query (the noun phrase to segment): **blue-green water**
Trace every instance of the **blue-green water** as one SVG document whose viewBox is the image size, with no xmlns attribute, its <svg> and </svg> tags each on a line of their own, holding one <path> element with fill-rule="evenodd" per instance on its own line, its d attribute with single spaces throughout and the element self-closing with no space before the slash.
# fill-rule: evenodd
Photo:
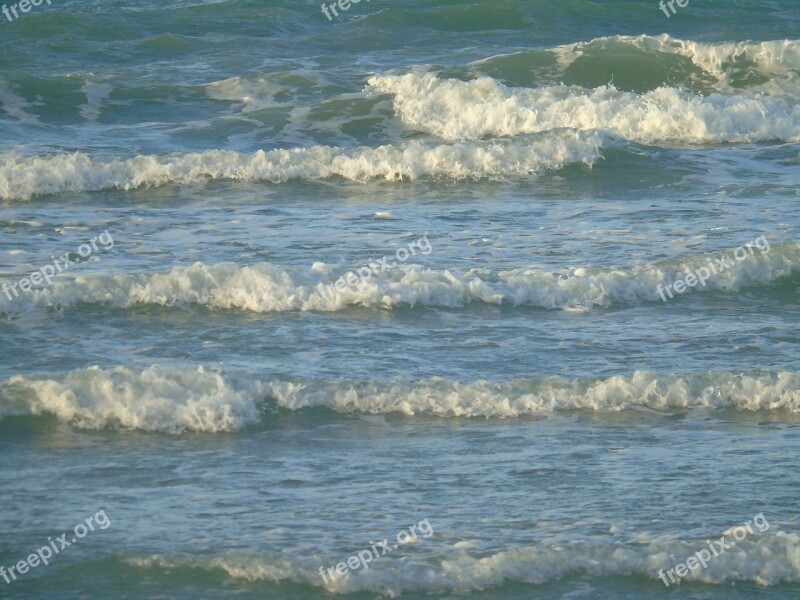
<svg viewBox="0 0 800 600">
<path fill-rule="evenodd" d="M 800 305 L 800 45 L 797 1 L 691 1 L 667 18 L 656 2 L 371 0 L 354 4 L 329 21 L 316 1 L 46 1 L 10 20 L 0 14 L 0 540 L 0 598 L 619 598 L 788 599 L 800 596 Z M 333 579 L 319 573 L 426 519 L 432 532 Z M 721 538 L 734 544 L 668 587 L 658 578 Z M 44 564 L 17 565 L 64 533 L 74 541 Z M 111 522 L 80 537 L 75 528 L 100 512 Z"/>
</svg>

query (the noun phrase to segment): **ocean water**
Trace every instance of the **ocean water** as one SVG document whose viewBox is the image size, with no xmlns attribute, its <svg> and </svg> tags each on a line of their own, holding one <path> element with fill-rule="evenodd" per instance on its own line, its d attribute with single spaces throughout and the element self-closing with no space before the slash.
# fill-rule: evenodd
<svg viewBox="0 0 800 600">
<path fill-rule="evenodd" d="M 47 0 L 0 24 L 0 598 L 170 598 L 731 599 L 800 598 L 800 7 L 796 0 L 691 0 L 668 17 L 655 1 L 532 0 L 367 0 L 327 18 L 319 3 L 300 0 Z"/>
</svg>

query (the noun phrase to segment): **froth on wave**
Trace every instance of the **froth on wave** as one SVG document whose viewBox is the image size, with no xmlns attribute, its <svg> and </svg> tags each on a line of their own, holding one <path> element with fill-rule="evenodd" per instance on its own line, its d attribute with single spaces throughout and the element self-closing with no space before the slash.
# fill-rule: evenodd
<svg viewBox="0 0 800 600">
<path fill-rule="evenodd" d="M 116 189 L 125 190 L 174 184 L 189 184 L 212 180 L 252 181 L 280 183 L 295 179 L 316 180 L 338 177 L 355 181 L 379 180 L 394 181 L 412 181 L 422 178 L 473 179 L 539 175 L 549 170 L 558 170 L 574 163 L 592 164 L 601 158 L 602 137 L 593 133 L 562 131 L 538 139 L 479 143 L 431 145 L 419 142 L 352 149 L 324 146 L 287 150 L 259 151 L 251 155 L 228 151 L 210 150 L 205 152 L 167 156 L 140 156 L 129 159 L 99 160 L 82 153 L 35 157 L 6 156 L 0 160 L 0 200 L 26 200 L 36 195 Z"/>
<path fill-rule="evenodd" d="M 795 101 L 778 98 L 713 95 L 705 97 L 670 87 L 662 87 L 643 94 L 621 91 L 609 84 L 589 90 L 578 86 L 559 85 L 534 89 L 509 87 L 488 76 L 469 81 L 440 78 L 430 73 L 413 74 L 377 76 L 368 79 L 368 90 L 373 93 L 393 95 L 394 111 L 406 125 L 435 135 L 445 140 L 476 140 L 492 136 L 508 137 L 566 128 L 591 131 L 606 131 L 631 141 L 651 144 L 667 142 L 674 144 L 745 143 L 777 140 L 791 142 L 800 140 L 800 105 Z"/>
<path fill-rule="evenodd" d="M 53 415 L 60 421 L 85 429 L 100 429 L 108 427 L 149 431 L 174 432 L 189 431 L 210 432 L 233 431 L 259 420 L 254 393 L 235 389 L 220 373 L 210 372 L 202 368 L 163 368 L 156 366 L 142 370 L 120 367 L 106 371 L 96 366 L 71 373 L 60 379 L 13 377 L 0 385 L 0 417 L 34 415 Z"/>
<path fill-rule="evenodd" d="M 56 378 L 14 376 L 0 384 L 0 417 L 52 415 L 60 421 L 85 429 L 117 428 L 169 433 L 234 431 L 259 424 L 266 408 L 293 410 L 323 408 L 342 413 L 425 415 L 468 418 L 482 417 L 507 418 L 546 415 L 559 411 L 582 410 L 613 412 L 641 408 L 663 411 L 703 408 L 715 409 L 800 411 L 800 372 L 736 374 L 727 372 L 678 375 L 635 371 L 634 375 L 572 381 L 556 377 L 498 382 L 481 381 L 462 383 L 439 378 L 419 381 L 395 380 L 390 382 L 354 381 L 272 380 L 251 375 L 215 373 L 200 367 L 186 368 L 155 366 L 142 370 L 125 367 L 106 369 L 95 366 Z"/>
<path fill-rule="evenodd" d="M 769 92 L 796 93 L 800 90 L 800 40 L 780 40 L 707 43 L 676 38 L 666 34 L 655 36 L 646 35 L 628 36 L 610 36 L 557 47 L 553 51 L 561 68 L 566 69 L 578 59 L 588 55 L 601 55 L 606 52 L 618 54 L 621 48 L 632 48 L 648 54 L 669 54 L 687 58 L 696 67 L 713 78 L 717 90 L 723 92 L 749 90 L 759 93 Z"/>
<path fill-rule="evenodd" d="M 319 565 L 331 563 L 331 559 L 317 552 L 308 558 L 237 552 L 205 557 L 175 558 L 162 555 L 121 555 L 120 560 L 129 567 L 138 570 L 156 570 L 195 569 L 251 582 L 294 582 L 324 588 L 331 593 L 341 594 L 367 592 L 397 597 L 406 592 L 465 592 L 496 588 L 508 583 L 542 584 L 571 577 L 637 576 L 649 579 L 652 587 L 664 588 L 657 574 L 706 547 L 702 539 L 694 543 L 681 542 L 673 535 L 655 535 L 640 533 L 634 539 L 621 540 L 611 536 L 595 536 L 569 543 L 547 542 L 477 555 L 458 548 L 458 543 L 448 546 L 439 543 L 437 554 L 403 556 L 403 561 L 387 555 L 367 569 L 359 570 L 324 584 L 318 572 Z M 800 581 L 800 535 L 779 530 L 754 534 L 709 561 L 707 567 L 691 570 L 684 580 L 719 585 L 741 582 L 752 582 L 765 587 Z M 426 544 L 437 544 L 432 538 Z"/>
<path fill-rule="evenodd" d="M 707 265 L 714 257 L 725 257 L 727 268 L 708 279 L 705 287 L 696 286 L 692 294 L 713 291 L 734 292 L 746 287 L 769 284 L 796 273 L 800 267 L 800 242 L 773 244 L 768 254 L 762 254 L 757 250 L 739 263 L 730 258 L 731 252 L 704 254 L 623 268 L 575 268 L 556 273 L 532 267 L 501 271 L 479 268 L 464 271 L 427 269 L 415 264 L 400 265 L 343 289 L 332 286 L 340 274 L 329 265 L 316 263 L 307 269 L 283 267 L 267 263 L 245 266 L 228 263 L 207 265 L 200 262 L 156 274 L 126 273 L 112 276 L 90 275 L 56 281 L 49 287 L 32 291 L 11 300 L 0 294 L 0 314 L 13 315 L 32 308 L 62 309 L 84 303 L 126 308 L 138 305 L 198 305 L 215 309 L 240 310 L 259 313 L 297 311 L 335 312 L 354 306 L 390 309 L 399 306 L 430 306 L 458 308 L 473 303 L 584 310 L 615 305 L 636 305 L 645 302 L 663 302 L 657 290 Z"/>
</svg>

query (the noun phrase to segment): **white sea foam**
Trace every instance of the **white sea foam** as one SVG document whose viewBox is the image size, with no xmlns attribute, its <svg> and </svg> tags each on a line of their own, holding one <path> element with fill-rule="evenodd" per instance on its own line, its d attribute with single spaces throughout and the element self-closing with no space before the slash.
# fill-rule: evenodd
<svg viewBox="0 0 800 600">
<path fill-rule="evenodd" d="M 409 415 L 425 414 L 443 417 L 493 417 L 504 418 L 543 415 L 566 410 L 591 410 L 601 412 L 614 412 L 639 407 L 660 410 L 703 408 L 732 408 L 740 410 L 779 410 L 800 411 L 800 373 L 784 372 L 774 375 L 697 374 L 684 376 L 637 372 L 630 376 L 616 376 L 606 379 L 571 382 L 556 377 L 538 380 L 520 380 L 504 383 L 481 381 L 465 384 L 438 378 L 417 382 L 399 380 L 386 384 L 371 382 L 274 382 L 265 384 L 280 407 L 294 410 L 313 407 L 327 407 L 343 413 L 360 412 L 377 414 L 398 413 Z"/>
<path fill-rule="evenodd" d="M 333 312 L 352 306 L 391 308 L 403 305 L 458 307 L 473 303 L 524 305 L 550 309 L 585 309 L 650 301 L 663 302 L 656 289 L 683 278 L 716 257 L 727 257 L 728 268 L 710 277 L 705 287 L 696 286 L 691 293 L 701 293 L 711 290 L 734 292 L 746 287 L 767 284 L 797 272 L 800 267 L 800 241 L 772 245 L 769 253 L 763 254 L 758 250 L 740 262 L 731 261 L 729 252 L 701 255 L 624 268 L 575 268 L 563 273 L 554 273 L 535 268 L 523 268 L 494 272 L 484 268 L 465 271 L 425 269 L 418 265 L 402 264 L 342 290 L 332 285 L 342 273 L 323 263 L 316 263 L 307 269 L 283 267 L 267 263 L 245 266 L 228 263 L 208 265 L 198 263 L 155 274 L 83 275 L 68 279 L 64 275 L 47 287 L 22 294 L 17 299 L 0 293 L 0 313 L 13 314 L 31 307 L 64 308 L 81 303 L 102 304 L 123 308 L 139 305 L 193 305 L 258 312 L 310 311 Z"/>
<path fill-rule="evenodd" d="M 136 569 L 165 569 L 188 568 L 221 573 L 239 580 L 276 582 L 287 581 L 325 588 L 328 592 L 342 594 L 361 592 L 378 593 L 393 597 L 410 592 L 466 592 L 495 588 L 510 582 L 538 584 L 574 577 L 642 576 L 651 579 L 653 586 L 664 587 L 657 575 L 659 571 L 673 568 L 677 559 L 691 556 L 706 546 L 702 539 L 693 544 L 680 541 L 672 535 L 645 535 L 646 544 L 598 536 L 570 543 L 544 542 L 535 546 L 525 546 L 477 556 L 466 550 L 448 549 L 448 553 L 424 559 L 407 555 L 400 561 L 390 556 L 382 558 L 380 568 L 360 570 L 324 583 L 318 572 L 319 564 L 326 564 L 325 556 L 314 556 L 315 561 L 254 553 L 233 552 L 218 556 L 179 559 L 161 555 L 140 555 L 123 557 L 123 562 Z M 684 580 L 720 585 L 736 582 L 753 582 L 765 587 L 800 581 L 800 537 L 797 533 L 780 531 L 752 535 L 710 561 L 707 567 L 690 571 Z"/>
<path fill-rule="evenodd" d="M 568 381 L 557 377 L 496 382 L 481 381 L 462 383 L 439 378 L 419 381 L 399 380 L 384 383 L 357 381 L 268 380 L 249 375 L 215 373 L 201 368 L 179 368 L 155 366 L 142 370 L 125 367 L 106 370 L 95 366 L 56 378 L 15 376 L 0 384 L 0 417 L 53 414 L 58 420 L 84 429 L 117 428 L 178 433 L 185 431 L 211 432 L 234 431 L 260 422 L 260 406 L 269 401 L 286 411 L 323 407 L 343 413 L 425 415 L 444 417 L 483 417 L 510 418 L 547 415 L 557 411 L 582 410 L 613 412 L 639 408 L 658 410 L 720 409 L 800 411 L 800 372 L 738 374 L 728 373 L 702 373 L 683 375 L 642 372 L 603 379 Z"/>
<path fill-rule="evenodd" d="M 371 77 L 368 91 L 394 96 L 394 108 L 399 118 L 409 126 L 451 141 L 480 139 L 489 136 L 513 136 L 565 128 L 608 131 L 631 141 L 650 143 L 661 142 L 699 144 L 729 142 L 742 143 L 771 140 L 800 141 L 800 106 L 797 102 L 778 98 L 714 95 L 704 97 L 666 86 L 643 94 L 621 91 L 609 85 L 589 90 L 581 87 L 561 85 L 533 89 L 508 87 L 488 76 L 469 81 L 441 79 L 430 73 Z"/>
<path fill-rule="evenodd" d="M 71 373 L 62 379 L 13 377 L 0 385 L 0 416 L 50 414 L 79 428 L 94 429 L 113 427 L 151 431 L 177 432 L 186 431 L 214 432 L 235 430 L 258 421 L 258 412 L 255 406 L 255 393 L 234 390 L 219 373 L 211 373 L 201 367 L 193 369 L 165 369 L 155 366 L 142 371 L 121 367 L 111 370 L 105 370 L 95 367 Z"/>
<path fill-rule="evenodd" d="M 104 162 L 82 153 L 35 157 L 6 156 L 0 160 L 0 199 L 10 200 L 28 199 L 35 195 L 113 189 L 129 190 L 145 186 L 194 183 L 220 179 L 281 183 L 293 179 L 315 180 L 336 177 L 357 181 L 380 179 L 391 181 L 415 180 L 424 177 L 471 179 L 537 175 L 549 170 L 559 170 L 572 163 L 592 164 L 601 157 L 602 137 L 596 134 L 564 131 L 534 140 L 518 140 L 501 142 L 433 145 L 413 142 L 400 146 L 361 147 L 353 150 L 324 146 L 287 150 L 259 151 L 251 155 L 216 150 L 199 153 L 164 156 L 139 156 L 128 160 L 116 159 Z"/>
<path fill-rule="evenodd" d="M 34 108 L 34 105 L 30 103 L 19 95 L 15 94 L 8 82 L 0 77 L 0 106 L 7 116 L 17 120 L 21 123 L 26 125 L 37 126 L 41 124 L 37 116 L 28 111 Z"/>
<path fill-rule="evenodd" d="M 779 90 L 783 92 L 800 90 L 800 40 L 785 40 L 706 43 L 675 38 L 667 34 L 657 36 L 640 35 L 636 36 L 614 36 L 597 38 L 590 41 L 560 46 L 553 50 L 562 69 L 566 69 L 577 59 L 589 52 L 606 50 L 609 46 L 626 45 L 648 52 L 674 54 L 689 58 L 692 63 L 717 79 L 717 90 L 730 92 L 734 89 L 731 85 L 732 73 L 750 66 L 769 79 L 770 83 L 747 87 L 759 92 Z M 741 91 L 741 86 L 737 86 L 737 92 Z"/>
<path fill-rule="evenodd" d="M 286 105 L 277 101 L 276 96 L 286 91 L 284 87 L 268 80 L 265 76 L 261 76 L 253 79 L 234 77 L 210 83 L 205 86 L 207 95 L 212 99 L 229 101 L 242 104 L 242 112 L 246 113 L 268 108 Z"/>
<path fill-rule="evenodd" d="M 111 84 L 99 82 L 88 77 L 80 90 L 86 95 L 87 102 L 80 106 L 80 113 L 82 117 L 88 121 L 97 121 L 100 115 L 103 105 L 107 103 L 113 88 Z"/>
</svg>

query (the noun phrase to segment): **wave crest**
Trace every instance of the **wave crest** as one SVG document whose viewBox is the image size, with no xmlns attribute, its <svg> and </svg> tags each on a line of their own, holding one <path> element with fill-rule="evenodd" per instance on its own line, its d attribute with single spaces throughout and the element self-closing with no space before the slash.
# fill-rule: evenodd
<svg viewBox="0 0 800 600">
<path fill-rule="evenodd" d="M 260 151 L 250 155 L 229 151 L 211 150 L 199 153 L 164 156 L 139 156 L 128 160 L 119 159 L 103 162 L 81 153 L 38 157 L 7 157 L 0 162 L 0 200 L 26 200 L 35 195 L 115 189 L 128 190 L 172 184 L 189 184 L 212 180 L 257 181 L 280 183 L 295 179 L 316 180 L 338 177 L 354 181 L 381 179 L 388 181 L 411 181 L 426 177 L 458 180 L 538 175 L 550 170 L 559 170 L 573 163 L 592 164 L 601 157 L 602 139 L 600 135 L 566 131 L 534 140 L 444 145 L 435 145 L 413 142 L 400 146 L 363 147 L 350 150 L 336 147 L 318 146 L 303 149 Z"/>
<path fill-rule="evenodd" d="M 61 380 L 15 376 L 0 385 L 0 417 L 28 415 L 53 415 L 60 421 L 85 429 L 100 429 L 108 427 L 177 433 L 184 431 L 217 432 L 237 430 L 258 420 L 254 394 L 236 390 L 218 373 L 207 372 L 203 367 L 185 369 L 165 368 L 154 366 L 140 371 L 122 366 L 108 371 L 95 366 L 84 370 L 72 372 Z"/>
<path fill-rule="evenodd" d="M 446 418 L 512 418 L 547 415 L 559 411 L 582 410 L 613 412 L 641 408 L 663 411 L 703 408 L 754 411 L 769 410 L 800 411 L 800 372 L 737 374 L 730 373 L 662 374 L 640 371 L 628 376 L 570 381 L 557 377 L 499 382 L 478 381 L 466 384 L 439 378 L 420 381 L 395 380 L 387 383 L 363 381 L 263 380 L 251 375 L 226 375 L 201 368 L 152 367 L 142 370 L 124 367 L 107 370 L 96 366 L 67 374 L 61 379 L 15 376 L 0 384 L 0 417 L 53 415 L 60 421 L 85 429 L 119 428 L 171 433 L 236 431 L 260 423 L 266 404 L 285 410 L 324 408 L 343 413 L 429 415 Z"/>
<path fill-rule="evenodd" d="M 399 306 L 417 306 L 462 307 L 472 303 L 503 304 L 551 309 L 586 309 L 662 301 L 657 290 L 705 266 L 715 257 L 726 257 L 727 268 L 708 279 L 705 287 L 695 287 L 692 293 L 716 290 L 730 292 L 750 286 L 773 283 L 800 270 L 800 242 L 773 244 L 768 254 L 755 253 L 740 262 L 730 261 L 730 253 L 717 253 L 624 268 L 575 268 L 558 274 L 535 268 L 524 268 L 495 272 L 481 267 L 464 271 L 427 269 L 413 264 L 399 265 L 341 290 L 331 285 L 336 279 L 334 268 L 317 262 L 310 269 L 288 268 L 267 263 L 245 266 L 228 263 L 176 267 L 164 273 L 151 274 L 87 275 L 55 282 L 51 286 L 10 299 L 0 293 L 0 313 L 13 315 L 32 307 L 60 309 L 82 303 L 101 304 L 122 308 L 138 305 L 198 305 L 218 309 L 234 309 L 259 313 L 297 311 L 335 312 L 351 306 L 391 308 Z"/>
<path fill-rule="evenodd" d="M 767 92 L 796 93 L 800 88 L 800 78 L 797 73 L 800 68 L 800 40 L 781 40 L 707 43 L 676 38 L 666 34 L 655 36 L 646 35 L 630 36 L 613 36 L 597 38 L 590 41 L 560 46 L 554 49 L 560 67 L 565 70 L 581 57 L 609 52 L 619 53 L 620 48 L 630 48 L 649 54 L 666 54 L 684 57 L 690 60 L 693 65 L 714 78 L 716 89 L 721 92 L 741 91 L 745 89 L 759 93 Z"/>
<path fill-rule="evenodd" d="M 800 106 L 794 101 L 772 98 L 714 95 L 703 97 L 666 86 L 643 94 L 620 91 L 610 85 L 588 90 L 582 87 L 561 85 L 534 89 L 509 87 L 488 76 L 469 81 L 442 79 L 428 73 L 371 77 L 368 82 L 370 92 L 393 95 L 396 114 L 407 125 L 448 140 L 476 140 L 489 136 L 509 137 L 566 128 L 611 132 L 627 140 L 651 144 L 659 142 L 702 144 L 730 142 L 737 143 L 777 140 L 790 142 L 800 140 Z"/>
<path fill-rule="evenodd" d="M 413 555 L 398 559 L 383 556 L 380 568 L 354 571 L 350 576 L 323 583 L 318 570 L 320 564 L 329 564 L 331 560 L 317 554 L 308 560 L 253 553 L 232 552 L 224 555 L 196 558 L 172 558 L 162 555 L 139 555 L 122 557 L 123 562 L 132 568 L 173 570 L 183 568 L 222 573 L 239 580 L 275 582 L 290 581 L 324 588 L 329 592 L 339 594 L 370 592 L 396 597 L 405 592 L 467 592 L 499 587 L 508 582 L 541 584 L 575 576 L 603 577 L 636 575 L 649 579 L 652 586 L 663 586 L 657 575 L 659 571 L 673 568 L 677 562 L 706 547 L 702 541 L 688 543 L 677 540 L 673 534 L 653 535 L 642 532 L 629 541 L 607 536 L 592 536 L 579 541 L 564 543 L 545 541 L 534 546 L 527 546 L 475 556 L 459 548 L 458 543 L 442 548 L 440 554 L 424 559 Z M 779 531 L 752 535 L 709 561 L 706 568 L 691 570 L 683 580 L 721 585 L 739 581 L 749 581 L 767 587 L 800 581 L 800 535 Z M 425 544 L 436 544 L 432 538 Z"/>
</svg>

